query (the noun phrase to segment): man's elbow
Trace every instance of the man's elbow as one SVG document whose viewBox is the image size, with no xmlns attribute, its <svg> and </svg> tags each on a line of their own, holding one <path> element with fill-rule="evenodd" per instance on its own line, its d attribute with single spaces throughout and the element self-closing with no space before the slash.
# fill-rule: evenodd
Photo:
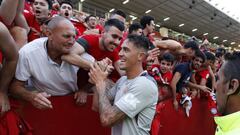
<svg viewBox="0 0 240 135">
<path fill-rule="evenodd" d="M 101 122 L 101 125 L 104 127 L 110 127 L 114 125 L 114 123 L 112 121 L 113 117 L 109 115 L 105 115 L 107 116 L 104 116 L 100 118 Z"/>
</svg>

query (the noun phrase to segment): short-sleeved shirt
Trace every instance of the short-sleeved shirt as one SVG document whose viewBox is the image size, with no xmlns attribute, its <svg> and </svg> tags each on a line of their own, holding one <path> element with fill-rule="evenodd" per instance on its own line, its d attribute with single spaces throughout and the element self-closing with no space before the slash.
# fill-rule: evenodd
<svg viewBox="0 0 240 135">
<path fill-rule="evenodd" d="M 39 91 L 47 92 L 47 93 L 52 95 L 54 96 L 65 95 L 73 92 L 77 90 L 78 89 L 77 84 L 77 75 L 78 67 L 69 64 L 63 61 L 60 65 L 51 60 L 47 53 L 47 49 L 46 45 L 47 41 L 48 38 L 39 38 L 27 44 L 19 50 L 19 58 L 16 71 L 15 77 L 17 80 L 24 81 L 31 80 L 33 86 Z"/>
<path fill-rule="evenodd" d="M 149 135 L 149 133 L 152 121 L 153 118 L 155 113 L 156 105 L 158 98 L 158 90 L 156 84 L 150 79 L 149 79 L 145 76 L 139 76 L 135 78 L 130 80 L 125 76 L 124 76 L 119 79 L 115 85 L 109 92 L 109 96 L 114 99 L 114 105 L 116 105 L 120 110 L 124 112 L 127 116 L 123 121 L 117 124 L 112 127 L 112 135 Z"/>
<path fill-rule="evenodd" d="M 196 71 L 195 79 L 198 85 L 199 84 L 201 83 L 201 79 L 206 79 L 206 81 L 209 77 L 209 70 L 207 69 L 201 71 L 197 72 Z"/>
<path fill-rule="evenodd" d="M 190 67 L 190 63 L 182 63 L 178 65 L 177 65 L 174 70 L 173 73 L 174 75 L 177 71 L 178 72 L 181 74 L 181 77 L 177 83 L 176 90 L 177 92 L 181 92 L 181 90 L 184 86 L 185 85 L 185 81 L 189 81 L 191 77 L 192 73 L 192 71 Z"/>
</svg>

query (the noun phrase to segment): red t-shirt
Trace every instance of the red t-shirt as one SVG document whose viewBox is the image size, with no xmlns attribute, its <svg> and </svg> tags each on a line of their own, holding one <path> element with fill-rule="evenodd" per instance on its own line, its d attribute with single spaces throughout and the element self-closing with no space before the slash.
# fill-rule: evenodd
<svg viewBox="0 0 240 135">
<path fill-rule="evenodd" d="M 99 29 L 99 33 L 101 34 L 103 32 L 104 28 L 102 25 L 98 24 L 96 25 L 96 29 Z"/>
<path fill-rule="evenodd" d="M 158 64 L 153 64 L 149 70 L 148 71 L 149 74 L 154 77 L 154 78 L 157 82 L 159 85 L 164 84 L 170 84 L 171 80 L 172 80 L 173 76 L 172 72 L 169 71 L 165 73 L 161 73 L 160 70 L 160 65 Z M 160 76 L 161 74 L 161 78 Z"/>
<path fill-rule="evenodd" d="M 35 39 L 40 38 L 41 33 L 40 26 L 40 25 L 37 21 L 34 15 L 30 12 L 24 12 L 24 15 L 28 24 L 30 28 L 30 31 L 28 35 L 28 42 L 30 42 L 34 40 Z"/>
<path fill-rule="evenodd" d="M 84 47 L 89 54 L 93 56 L 97 61 L 98 59 L 98 61 L 103 59 L 107 57 L 112 60 L 113 63 L 119 60 L 119 58 L 118 54 L 115 50 L 112 52 L 104 50 L 101 50 L 100 47 L 99 43 L 100 35 L 83 35 L 85 36 L 80 37 L 84 39 L 88 42 L 88 46 L 86 48 L 84 45 Z"/>
<path fill-rule="evenodd" d="M 206 69 L 198 72 L 196 72 L 195 79 L 198 85 L 199 83 L 200 85 L 201 79 L 206 79 L 207 80 L 209 76 L 209 71 L 210 70 Z"/>
<path fill-rule="evenodd" d="M 112 60 L 113 64 L 117 61 L 119 60 L 119 56 L 117 51 L 115 50 L 112 52 L 104 50 L 101 50 L 100 47 L 99 43 L 100 35 L 85 35 L 81 37 L 86 40 L 88 43 L 87 48 L 86 45 L 84 47 L 88 53 L 94 57 L 97 61 L 99 61 L 107 57 L 111 60 Z M 120 76 L 116 70 L 115 70 L 111 73 L 110 78 L 110 79 L 114 81 L 114 82 L 118 80 L 120 77 Z"/>
<path fill-rule="evenodd" d="M 87 29 L 84 24 L 76 20 L 71 19 L 71 21 L 75 27 L 78 33 L 77 36 L 78 37 L 82 35 L 83 35 L 83 34 Z"/>
</svg>

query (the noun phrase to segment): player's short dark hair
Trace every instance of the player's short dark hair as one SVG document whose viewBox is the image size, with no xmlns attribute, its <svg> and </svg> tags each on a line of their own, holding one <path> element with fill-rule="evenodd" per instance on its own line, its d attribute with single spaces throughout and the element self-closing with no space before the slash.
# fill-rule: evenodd
<svg viewBox="0 0 240 135">
<path fill-rule="evenodd" d="M 144 36 L 140 35 L 130 34 L 130 36 L 129 34 L 127 38 L 128 40 L 128 41 L 133 43 L 136 48 L 140 48 L 144 50 L 146 53 L 148 51 L 150 46 L 150 42 L 149 39 Z"/>
</svg>

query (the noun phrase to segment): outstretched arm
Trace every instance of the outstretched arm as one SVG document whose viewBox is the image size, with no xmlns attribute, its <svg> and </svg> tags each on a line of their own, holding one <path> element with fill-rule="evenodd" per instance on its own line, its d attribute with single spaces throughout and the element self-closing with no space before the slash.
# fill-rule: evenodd
<svg viewBox="0 0 240 135">
<path fill-rule="evenodd" d="M 174 40 L 155 40 L 153 44 L 161 50 L 163 49 L 166 50 L 174 51 L 180 49 L 182 47 L 180 43 Z"/>
</svg>

